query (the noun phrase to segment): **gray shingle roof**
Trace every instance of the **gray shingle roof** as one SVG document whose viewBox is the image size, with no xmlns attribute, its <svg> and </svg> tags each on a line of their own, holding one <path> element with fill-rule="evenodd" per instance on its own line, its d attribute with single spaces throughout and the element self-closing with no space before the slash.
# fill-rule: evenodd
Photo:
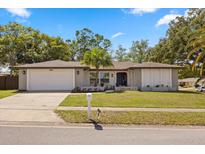
<svg viewBox="0 0 205 154">
<path fill-rule="evenodd" d="M 146 63 L 141 63 L 135 64 L 135 67 L 146 68 L 180 68 L 180 66 L 167 64 L 160 63 L 148 62 L 144 62 Z"/>
<path fill-rule="evenodd" d="M 40 62 L 38 63 L 28 64 L 16 66 L 13 68 L 87 68 L 89 67 L 80 63 L 82 62 L 66 61 L 58 60 L 54 60 L 52 61 Z"/>
<path fill-rule="evenodd" d="M 52 60 L 54 61 L 49 61 L 37 63 L 21 65 L 13 67 L 16 68 L 88 68 L 95 69 L 94 67 L 90 67 L 86 65 L 81 63 L 81 62 L 68 61 L 56 60 Z M 166 64 L 158 63 L 149 62 L 143 63 L 136 63 L 128 61 L 129 62 L 121 62 L 113 61 L 113 66 L 107 67 L 102 67 L 99 69 L 106 69 L 104 70 L 110 69 L 123 70 L 131 68 L 180 68 L 180 66 Z"/>
</svg>

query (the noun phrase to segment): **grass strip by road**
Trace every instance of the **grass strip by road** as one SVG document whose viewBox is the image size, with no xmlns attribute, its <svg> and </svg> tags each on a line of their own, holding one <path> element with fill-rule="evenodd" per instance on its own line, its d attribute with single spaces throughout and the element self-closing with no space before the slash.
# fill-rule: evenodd
<svg viewBox="0 0 205 154">
<path fill-rule="evenodd" d="M 15 90 L 0 90 L 0 99 L 3 98 L 16 94 L 18 92 Z"/>
<path fill-rule="evenodd" d="M 205 125 L 205 113 L 201 113 L 195 112 L 196 113 L 190 112 L 186 113 L 184 112 L 180 113 L 176 112 L 143 112 L 145 111 L 139 112 L 134 111 L 128 112 L 121 111 L 119 112 L 107 111 L 103 111 L 100 116 L 99 121 L 96 116 L 96 112 L 93 112 L 93 120 L 100 123 L 101 124 L 130 124 L 151 125 L 197 125 L 201 126 Z M 62 111 L 56 110 L 55 112 L 65 121 L 69 123 L 89 123 L 89 121 L 87 118 L 87 112 L 85 111 Z"/>
<path fill-rule="evenodd" d="M 103 92 L 99 93 L 93 93 L 92 106 L 95 107 L 114 107 L 129 108 L 133 107 L 134 108 L 138 107 L 139 108 L 199 108 L 205 108 L 205 94 L 202 93 L 182 91 L 176 92 L 148 92 L 130 91 L 127 91 L 123 92 L 119 92 L 107 93 Z M 61 106 L 87 107 L 86 93 L 82 94 L 69 95 L 60 105 Z"/>
</svg>

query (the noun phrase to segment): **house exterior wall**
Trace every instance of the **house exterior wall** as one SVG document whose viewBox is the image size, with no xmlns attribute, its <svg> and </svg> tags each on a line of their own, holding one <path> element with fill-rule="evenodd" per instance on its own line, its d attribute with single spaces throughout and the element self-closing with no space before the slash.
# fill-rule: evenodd
<svg viewBox="0 0 205 154">
<path fill-rule="evenodd" d="M 27 70 L 25 69 L 20 69 L 19 72 L 19 90 L 26 90 L 27 88 Z M 23 73 L 24 71 L 25 73 L 26 74 Z"/>
<path fill-rule="evenodd" d="M 128 79 L 127 77 L 128 81 L 128 86 L 133 87 L 137 89 L 140 89 L 141 87 L 141 78 L 142 80 L 141 75 L 141 69 L 131 69 L 133 70 L 128 70 L 127 73 L 128 77 L 127 75 Z"/>
<path fill-rule="evenodd" d="M 82 87 L 84 84 L 84 79 L 85 81 L 84 75 L 85 77 L 84 73 L 85 74 L 83 69 L 75 69 L 75 87 Z"/>
<path fill-rule="evenodd" d="M 155 88 L 159 90 L 164 89 L 162 88 L 166 87 L 172 88 L 172 69 L 142 69 L 142 90 L 147 88 L 148 86 L 151 87 L 153 88 L 151 89 L 155 89 Z M 163 87 L 162 86 L 163 84 Z M 160 87 L 157 87 L 158 86 Z"/>
<path fill-rule="evenodd" d="M 110 83 L 109 84 L 113 86 L 117 85 L 116 84 L 116 77 L 115 73 L 117 72 L 114 71 L 109 71 L 109 75 Z"/>
<path fill-rule="evenodd" d="M 178 70 L 176 69 L 172 69 L 172 89 L 173 91 L 177 91 L 178 89 Z"/>
<path fill-rule="evenodd" d="M 133 84 L 133 70 L 128 70 L 127 73 L 127 86 L 131 87 Z"/>
<path fill-rule="evenodd" d="M 84 70 L 83 79 L 82 77 L 83 82 L 83 86 L 90 86 L 90 71 L 86 70 Z"/>
<path fill-rule="evenodd" d="M 142 70 L 140 69 L 135 69 L 134 73 L 135 71 L 134 75 L 134 79 L 135 83 L 134 82 L 135 85 L 133 86 L 136 86 L 139 90 L 141 88 L 142 82 L 142 75 L 141 74 Z"/>
<path fill-rule="evenodd" d="M 144 91 L 177 91 L 178 89 L 178 70 L 176 69 L 164 69 L 160 68 L 162 69 L 142 69 L 142 85 L 141 90 Z M 151 87 L 147 87 L 148 84 Z M 160 87 L 155 87 L 158 86 Z"/>
</svg>

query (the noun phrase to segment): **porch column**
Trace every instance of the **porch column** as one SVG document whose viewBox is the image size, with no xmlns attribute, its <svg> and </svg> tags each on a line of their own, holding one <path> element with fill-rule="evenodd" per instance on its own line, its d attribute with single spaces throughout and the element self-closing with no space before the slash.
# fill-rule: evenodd
<svg viewBox="0 0 205 154">
<path fill-rule="evenodd" d="M 99 81 L 98 85 L 99 83 L 99 87 L 101 85 L 100 76 L 100 70 L 98 75 Z"/>
<path fill-rule="evenodd" d="M 114 85 L 116 88 L 117 80 L 117 74 L 115 70 L 114 72 Z"/>
</svg>

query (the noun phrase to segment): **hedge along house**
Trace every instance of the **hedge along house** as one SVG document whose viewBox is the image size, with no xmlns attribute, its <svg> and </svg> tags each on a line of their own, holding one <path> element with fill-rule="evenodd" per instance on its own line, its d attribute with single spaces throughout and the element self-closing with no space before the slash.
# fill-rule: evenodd
<svg viewBox="0 0 205 154">
<path fill-rule="evenodd" d="M 95 68 L 76 62 L 58 60 L 49 61 L 15 66 L 14 69 L 19 69 L 19 90 L 38 91 L 70 91 L 76 88 L 91 90 L 96 87 L 94 87 L 96 74 Z M 154 63 L 150 62 L 146 63 L 120 62 L 113 61 L 113 66 L 107 67 L 101 67 L 99 72 L 98 81 L 99 83 L 97 87 L 103 89 L 107 87 L 111 87 L 117 90 L 126 89 L 132 90 L 153 91 L 178 91 L 178 72 L 179 66 L 158 63 Z"/>
</svg>

